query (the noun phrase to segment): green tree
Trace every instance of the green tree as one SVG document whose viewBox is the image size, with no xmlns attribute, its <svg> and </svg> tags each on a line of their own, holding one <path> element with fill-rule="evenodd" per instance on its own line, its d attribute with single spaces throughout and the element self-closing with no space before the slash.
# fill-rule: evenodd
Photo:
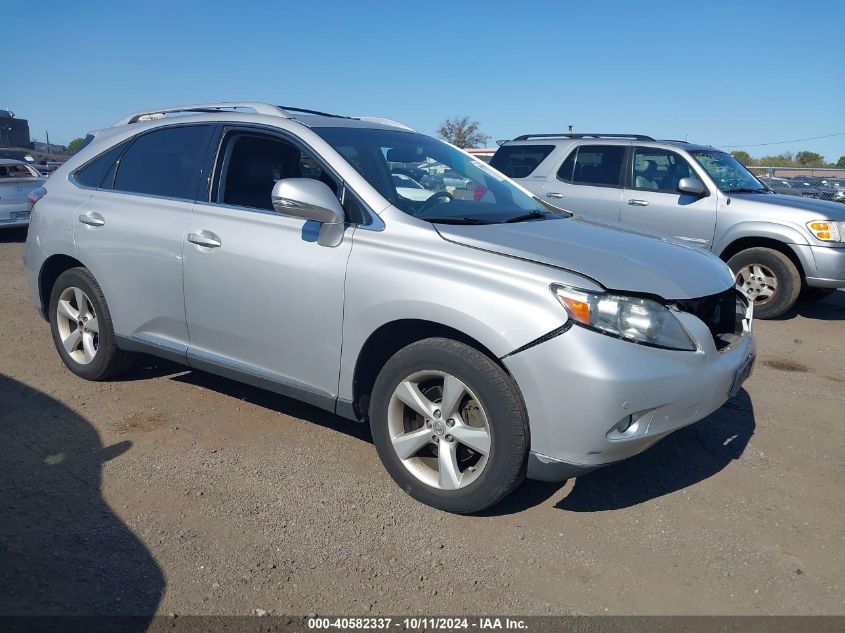
<svg viewBox="0 0 845 633">
<path fill-rule="evenodd" d="M 480 124 L 476 121 L 471 121 L 468 116 L 446 119 L 437 130 L 437 134 L 444 140 L 460 148 L 474 148 L 485 145 L 490 138 L 490 136 L 480 131 Z"/>
<path fill-rule="evenodd" d="M 82 147 L 84 142 L 84 138 L 76 138 L 69 142 L 67 146 L 67 150 L 69 154 L 74 154 L 79 151 Z"/>
<path fill-rule="evenodd" d="M 836 164 L 836 167 L 841 168 L 845 168 L 845 156 L 840 156 Z"/>
<path fill-rule="evenodd" d="M 738 161 L 744 165 L 748 165 L 752 162 L 752 158 L 748 152 L 741 150 L 731 152 L 731 155 Z"/>
<path fill-rule="evenodd" d="M 768 155 L 763 157 L 757 161 L 758 165 L 763 166 L 795 166 L 796 162 L 790 152 L 785 152 L 779 155 Z"/>
<path fill-rule="evenodd" d="M 817 153 L 806 151 L 801 151 L 796 154 L 795 160 L 802 166 L 821 166 L 825 165 L 824 157 Z"/>
</svg>

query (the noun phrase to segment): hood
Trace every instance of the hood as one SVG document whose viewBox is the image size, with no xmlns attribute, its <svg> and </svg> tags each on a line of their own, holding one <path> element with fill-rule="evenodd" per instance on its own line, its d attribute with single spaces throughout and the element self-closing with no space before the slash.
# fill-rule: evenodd
<svg viewBox="0 0 845 633">
<path fill-rule="evenodd" d="M 609 290 L 657 295 L 667 300 L 697 298 L 722 292 L 734 285 L 734 279 L 726 264 L 706 250 L 677 243 L 670 238 L 609 225 L 576 216 L 564 219 L 488 225 L 434 225 L 444 239 L 459 244 L 566 269 L 592 279 Z"/>
<path fill-rule="evenodd" d="M 821 218 L 838 221 L 845 221 L 845 204 L 833 201 L 778 194 L 730 194 L 730 198 L 743 201 L 743 211 L 747 204 L 754 206 L 761 212 L 770 216 L 793 210 L 797 211 L 796 217 L 790 219 L 802 223 L 809 220 Z"/>
</svg>

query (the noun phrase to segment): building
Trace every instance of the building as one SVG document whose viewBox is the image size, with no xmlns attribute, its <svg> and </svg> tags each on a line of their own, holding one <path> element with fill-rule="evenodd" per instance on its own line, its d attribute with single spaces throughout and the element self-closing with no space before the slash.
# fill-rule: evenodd
<svg viewBox="0 0 845 633">
<path fill-rule="evenodd" d="M 30 139 L 30 132 L 27 119 L 16 118 L 13 113 L 7 110 L 0 110 L 0 146 L 7 147 L 14 147 L 31 148 Z"/>
<path fill-rule="evenodd" d="M 485 162 L 489 162 L 495 153 L 497 148 L 470 148 L 465 150 L 467 152 Z"/>
</svg>

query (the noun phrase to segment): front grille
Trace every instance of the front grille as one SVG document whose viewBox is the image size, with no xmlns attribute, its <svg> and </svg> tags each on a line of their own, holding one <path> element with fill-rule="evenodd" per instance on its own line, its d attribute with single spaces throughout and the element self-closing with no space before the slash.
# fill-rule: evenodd
<svg viewBox="0 0 845 633">
<path fill-rule="evenodd" d="M 745 318 L 748 305 L 746 297 L 737 289 L 732 288 L 721 293 L 700 298 L 693 299 L 677 300 L 672 302 L 681 311 L 693 314 L 705 323 L 712 334 L 716 348 L 720 350 L 732 344 L 743 332 L 743 322 Z"/>
</svg>

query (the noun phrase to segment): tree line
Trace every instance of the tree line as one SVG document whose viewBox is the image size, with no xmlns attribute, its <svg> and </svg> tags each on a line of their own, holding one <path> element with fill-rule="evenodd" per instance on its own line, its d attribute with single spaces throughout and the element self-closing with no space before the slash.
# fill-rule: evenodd
<svg viewBox="0 0 845 633">
<path fill-rule="evenodd" d="M 845 156 L 841 156 L 835 163 L 826 161 L 824 157 L 816 152 L 804 151 L 800 151 L 796 153 L 786 152 L 776 155 L 767 155 L 760 158 L 752 158 L 748 152 L 741 150 L 731 152 L 731 155 L 741 163 L 746 166 L 773 167 L 816 167 L 845 168 Z"/>
</svg>

